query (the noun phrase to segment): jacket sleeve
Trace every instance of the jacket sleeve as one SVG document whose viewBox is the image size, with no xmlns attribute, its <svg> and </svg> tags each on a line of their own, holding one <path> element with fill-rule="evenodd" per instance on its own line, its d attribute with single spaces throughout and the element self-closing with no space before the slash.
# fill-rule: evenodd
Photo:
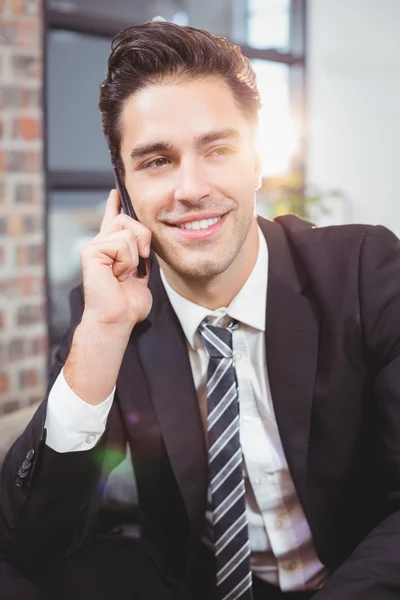
<svg viewBox="0 0 400 600">
<path fill-rule="evenodd" d="M 355 549 L 345 562 L 335 571 L 322 590 L 316 594 L 315 600 L 392 600 L 400 597 L 400 243 L 397 237 L 385 228 L 380 226 L 368 228 L 364 239 L 360 256 L 359 284 L 361 318 L 367 359 L 374 374 L 374 397 L 376 405 L 377 423 L 381 452 L 381 463 L 387 484 L 388 511 L 385 517 Z"/>
<path fill-rule="evenodd" d="M 22 572 L 32 573 L 54 564 L 80 546 L 88 532 L 98 501 L 101 478 L 105 476 L 104 465 L 107 460 L 108 440 L 113 440 L 112 461 L 107 465 L 109 471 L 124 458 L 125 447 L 122 428 L 117 409 L 113 407 L 109 416 L 106 432 L 97 446 L 90 450 L 77 452 L 59 453 L 47 446 L 45 424 L 48 395 L 68 356 L 74 332 L 81 318 L 83 310 L 82 288 L 75 288 L 71 294 L 71 326 L 61 342 L 50 374 L 47 395 L 25 430 L 8 451 L 0 473 L 0 556 Z"/>
</svg>

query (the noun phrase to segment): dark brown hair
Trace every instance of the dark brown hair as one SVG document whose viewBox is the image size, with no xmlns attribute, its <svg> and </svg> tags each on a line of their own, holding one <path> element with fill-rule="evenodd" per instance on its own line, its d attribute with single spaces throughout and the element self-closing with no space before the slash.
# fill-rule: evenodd
<svg viewBox="0 0 400 600">
<path fill-rule="evenodd" d="M 120 155 L 120 148 L 122 133 L 121 116 L 124 103 L 132 94 L 152 84 L 181 82 L 190 78 L 194 79 L 209 76 L 219 76 L 230 88 L 237 103 L 252 123 L 256 124 L 260 105 L 260 98 L 256 83 L 255 74 L 248 59 L 242 55 L 239 47 L 224 39 L 203 30 L 181 26 L 168 22 L 149 22 L 142 25 L 131 27 L 117 34 L 112 43 L 106 77 L 101 86 L 99 105 L 104 133 L 110 149 L 112 163 L 118 167 L 123 175 L 124 171 Z"/>
</svg>

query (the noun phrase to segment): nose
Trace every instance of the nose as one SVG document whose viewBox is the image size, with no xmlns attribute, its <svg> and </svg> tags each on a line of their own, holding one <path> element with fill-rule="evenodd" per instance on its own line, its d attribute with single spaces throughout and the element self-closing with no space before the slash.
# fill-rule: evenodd
<svg viewBox="0 0 400 600">
<path fill-rule="evenodd" d="M 185 204 L 195 204 L 210 195 L 210 185 L 207 179 L 206 172 L 202 167 L 199 160 L 197 160 L 193 157 L 182 160 L 177 171 L 177 176 L 175 190 L 175 201 Z"/>
</svg>

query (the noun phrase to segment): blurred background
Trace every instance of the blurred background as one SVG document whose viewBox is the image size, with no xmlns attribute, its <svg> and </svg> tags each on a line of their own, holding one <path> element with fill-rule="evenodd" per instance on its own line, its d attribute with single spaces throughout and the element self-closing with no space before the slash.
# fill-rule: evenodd
<svg viewBox="0 0 400 600">
<path fill-rule="evenodd" d="M 185 0 L 46 0 L 0 0 L 0 416 L 33 405 L 43 397 L 50 357 L 68 323 L 68 292 L 80 279 L 79 248 L 97 232 L 106 198 L 113 182 L 108 152 L 102 133 L 97 103 L 100 83 L 104 77 L 111 39 L 122 28 L 157 17 L 206 29 L 235 41 L 250 59 L 256 71 L 263 102 L 260 125 L 259 145 L 263 162 L 263 184 L 257 199 L 259 213 L 270 217 L 292 211 L 321 225 L 357 222 L 385 225 L 400 235 L 400 210 L 398 198 L 398 140 L 400 136 L 400 0 Z"/>
</svg>

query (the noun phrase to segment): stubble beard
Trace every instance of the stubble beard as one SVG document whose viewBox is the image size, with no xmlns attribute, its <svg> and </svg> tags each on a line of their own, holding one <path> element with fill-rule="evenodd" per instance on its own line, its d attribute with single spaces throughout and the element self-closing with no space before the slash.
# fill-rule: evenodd
<svg viewBox="0 0 400 600">
<path fill-rule="evenodd" d="M 205 282 L 225 272 L 234 262 L 247 238 L 251 227 L 252 217 L 249 217 L 245 223 L 236 222 L 235 226 L 230 234 L 226 236 L 227 239 L 216 246 L 213 250 L 212 245 L 208 240 L 200 243 L 204 246 L 197 251 L 185 247 L 184 244 L 172 244 L 168 242 L 164 242 L 156 233 L 153 233 L 152 242 L 152 246 L 158 256 L 174 271 L 182 277 L 189 280 L 193 280 L 198 283 L 203 280 Z M 233 238 L 236 242 L 233 247 L 231 242 Z M 208 254 L 211 252 L 215 253 L 213 257 Z M 191 256 L 190 260 L 187 259 Z"/>
</svg>

